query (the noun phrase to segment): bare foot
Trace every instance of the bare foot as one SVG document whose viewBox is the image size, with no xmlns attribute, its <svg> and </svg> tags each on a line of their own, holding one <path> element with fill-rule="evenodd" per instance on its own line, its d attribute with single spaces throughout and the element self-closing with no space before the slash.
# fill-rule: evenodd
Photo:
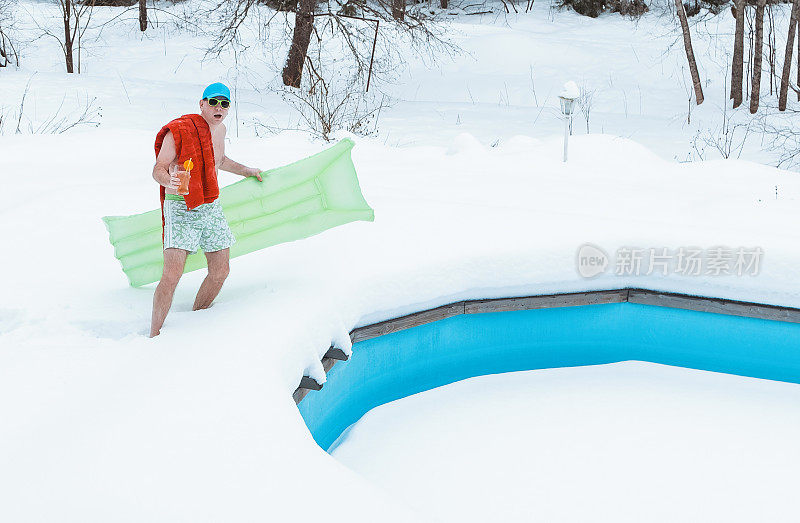
<svg viewBox="0 0 800 523">
<path fill-rule="evenodd" d="M 214 302 L 206 307 L 198 307 L 195 305 L 193 305 L 192 311 L 202 310 L 206 310 L 211 308 L 212 306 L 213 308 Z"/>
</svg>

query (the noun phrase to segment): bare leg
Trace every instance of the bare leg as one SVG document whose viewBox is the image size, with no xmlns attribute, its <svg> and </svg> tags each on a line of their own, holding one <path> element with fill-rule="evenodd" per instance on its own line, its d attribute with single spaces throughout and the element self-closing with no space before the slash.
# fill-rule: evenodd
<svg viewBox="0 0 800 523">
<path fill-rule="evenodd" d="M 201 285 L 194 303 L 193 310 L 205 309 L 209 307 L 220 291 L 229 273 L 229 249 L 223 249 L 223 250 L 205 253 L 207 259 L 208 269 L 208 274 Z"/>
<path fill-rule="evenodd" d="M 172 303 L 174 293 L 184 269 L 188 251 L 182 249 L 170 248 L 164 249 L 164 267 L 161 279 L 154 293 L 150 336 L 151 338 L 159 334 Z"/>
</svg>

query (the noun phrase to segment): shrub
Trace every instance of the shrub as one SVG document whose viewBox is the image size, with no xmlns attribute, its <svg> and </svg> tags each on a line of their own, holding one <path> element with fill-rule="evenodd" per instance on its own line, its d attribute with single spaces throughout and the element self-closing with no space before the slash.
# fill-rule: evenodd
<svg viewBox="0 0 800 523">
<path fill-rule="evenodd" d="M 594 18 L 598 17 L 603 12 L 605 0 L 557 0 L 556 6 L 560 9 L 568 8 L 572 8 L 576 13 Z"/>
<path fill-rule="evenodd" d="M 94 0 L 94 5 L 97 6 L 125 7 L 129 7 L 138 4 L 138 0 Z M 81 3 L 88 4 L 92 3 L 91 0 L 85 0 Z"/>
<path fill-rule="evenodd" d="M 560 9 L 568 8 L 572 8 L 576 13 L 594 18 L 598 17 L 602 13 L 607 11 L 616 13 L 633 18 L 638 18 L 648 11 L 649 9 L 644 0 L 557 0 L 556 7 Z"/>
<path fill-rule="evenodd" d="M 636 18 L 640 17 L 650 9 L 648 7 L 643 0 L 609 0 L 607 6 L 609 10 L 631 18 Z"/>
</svg>

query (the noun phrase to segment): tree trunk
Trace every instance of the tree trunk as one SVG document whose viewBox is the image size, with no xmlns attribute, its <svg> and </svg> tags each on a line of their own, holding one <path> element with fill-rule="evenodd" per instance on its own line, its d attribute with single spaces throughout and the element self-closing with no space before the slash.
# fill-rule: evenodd
<svg viewBox="0 0 800 523">
<path fill-rule="evenodd" d="M 395 20 L 402 21 L 404 20 L 405 8 L 405 0 L 392 0 L 392 15 Z"/>
<path fill-rule="evenodd" d="M 778 107 L 781 112 L 786 109 L 788 90 L 788 86 L 791 69 L 792 55 L 796 30 L 797 28 L 798 14 L 800 14 L 800 0 L 794 0 L 791 15 L 784 59 L 779 96 L 779 102 Z"/>
<path fill-rule="evenodd" d="M 750 101 L 750 110 L 751 114 L 755 114 L 758 110 L 760 93 L 760 89 L 762 66 L 763 42 L 763 23 L 766 0 L 758 0 L 756 9 L 755 26 L 755 40 L 751 90 Z"/>
<path fill-rule="evenodd" d="M 440 5 L 442 9 L 447 9 L 448 7 L 448 0 L 440 0 Z"/>
<path fill-rule="evenodd" d="M 697 105 L 701 104 L 704 99 L 701 84 L 692 46 L 688 23 L 682 0 L 675 0 L 676 11 L 678 15 L 682 28 L 684 44 L 695 93 L 695 96 Z"/>
<path fill-rule="evenodd" d="M 301 84 L 303 66 L 305 61 L 313 27 L 314 17 L 313 13 L 315 6 L 315 0 L 300 0 L 295 18 L 295 25 L 293 37 L 286 63 L 283 70 L 282 77 L 284 85 L 292 87 L 299 88 Z"/>
<path fill-rule="evenodd" d="M 147 17 L 147 13 L 146 0 L 139 0 L 139 19 L 140 29 L 142 32 L 146 31 L 148 23 Z"/>
<path fill-rule="evenodd" d="M 774 18 L 773 16 L 772 3 L 766 8 L 766 12 L 768 21 L 769 32 L 767 36 L 768 54 L 768 59 L 770 70 L 769 78 L 770 84 L 770 89 L 769 94 L 772 95 L 774 91 L 775 73 L 775 43 Z"/>
<path fill-rule="evenodd" d="M 734 9 L 735 17 L 735 33 L 733 55 L 731 74 L 731 87 L 730 98 L 734 99 L 733 106 L 735 108 L 742 104 L 743 76 L 743 45 L 744 21 L 746 5 L 745 0 L 735 0 L 735 5 Z"/>
<path fill-rule="evenodd" d="M 755 36 L 754 21 L 750 21 L 746 16 L 747 25 L 746 26 L 748 34 L 747 35 L 747 50 L 748 54 L 746 64 L 744 69 L 743 82 L 749 81 L 752 77 L 754 56 L 753 58 L 755 43 Z M 743 85 L 743 93 L 746 97 L 745 100 L 749 100 L 749 96 L 748 86 Z"/>
<path fill-rule="evenodd" d="M 67 73 L 74 73 L 73 53 L 73 43 L 71 29 L 72 0 L 64 0 L 63 6 L 63 19 L 65 36 L 64 45 L 64 49 Z"/>
</svg>

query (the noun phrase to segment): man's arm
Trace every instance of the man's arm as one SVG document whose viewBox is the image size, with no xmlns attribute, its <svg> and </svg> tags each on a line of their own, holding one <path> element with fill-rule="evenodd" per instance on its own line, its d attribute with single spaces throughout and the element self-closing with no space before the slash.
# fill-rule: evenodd
<svg viewBox="0 0 800 523">
<path fill-rule="evenodd" d="M 221 141 L 222 160 L 219 164 L 219 169 L 239 175 L 247 177 L 255 176 L 261 182 L 262 178 L 260 174 L 261 170 L 260 168 L 251 168 L 243 165 L 231 159 L 225 155 L 225 137 L 226 129 L 224 124 L 220 124 L 222 132 Z"/>
<path fill-rule="evenodd" d="M 246 177 L 255 176 L 261 182 L 262 178 L 260 174 L 261 170 L 258 168 L 251 168 L 243 165 L 225 156 L 224 156 L 219 168 L 225 171 Z"/>
<path fill-rule="evenodd" d="M 180 184 L 180 180 L 176 173 L 170 174 L 169 169 L 170 164 L 175 161 L 177 155 L 175 142 L 171 131 L 166 134 L 164 139 L 153 169 L 152 175 L 155 181 L 166 188 L 177 189 Z"/>
</svg>

